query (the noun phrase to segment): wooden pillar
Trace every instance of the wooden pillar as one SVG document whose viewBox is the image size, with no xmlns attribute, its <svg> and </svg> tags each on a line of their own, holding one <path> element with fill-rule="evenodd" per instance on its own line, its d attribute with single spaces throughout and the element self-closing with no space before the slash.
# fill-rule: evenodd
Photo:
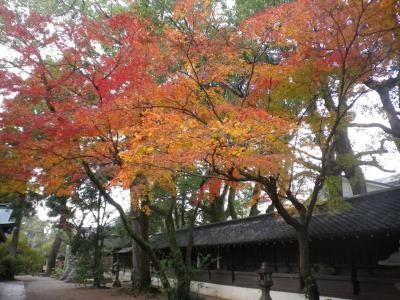
<svg viewBox="0 0 400 300">
<path fill-rule="evenodd" d="M 199 249 L 197 249 L 197 256 L 196 265 L 197 269 L 200 269 L 201 266 L 200 253 Z"/>
<path fill-rule="evenodd" d="M 374 276 L 374 262 L 373 257 L 374 255 L 373 250 L 374 252 L 373 238 L 374 236 L 372 235 L 368 238 L 367 236 L 368 242 L 367 241 L 368 248 L 368 271 L 369 275 Z"/>
<path fill-rule="evenodd" d="M 221 269 L 220 262 L 220 248 L 221 247 L 217 246 L 217 257 L 216 266 L 217 270 L 220 270 Z"/>
<path fill-rule="evenodd" d="M 274 241 L 273 246 L 273 257 L 274 267 L 274 271 L 276 272 L 278 271 L 277 258 L 276 248 L 276 244 Z"/>
<path fill-rule="evenodd" d="M 234 246 L 230 246 L 230 260 L 231 268 L 230 266 L 231 270 L 231 280 L 233 284 L 235 281 L 235 264 L 234 266 L 235 261 L 234 257 L 235 253 L 233 247 Z"/>
<path fill-rule="evenodd" d="M 360 291 L 360 286 L 358 281 L 357 266 L 357 256 L 356 258 L 357 253 L 356 249 L 358 248 L 358 244 L 357 241 L 352 239 L 350 242 L 350 262 L 351 276 L 351 280 L 353 289 L 353 293 L 354 295 L 358 295 Z"/>
</svg>

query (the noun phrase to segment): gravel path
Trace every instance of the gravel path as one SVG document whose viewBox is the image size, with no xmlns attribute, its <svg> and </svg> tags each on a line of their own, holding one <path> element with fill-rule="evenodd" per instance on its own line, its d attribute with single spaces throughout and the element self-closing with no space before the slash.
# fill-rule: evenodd
<svg viewBox="0 0 400 300">
<path fill-rule="evenodd" d="M 96 289 L 88 287 L 87 288 L 74 286 L 76 284 L 66 283 L 61 281 L 46 277 L 18 276 L 16 280 L 23 281 L 25 288 L 26 300 L 128 300 L 144 300 L 155 299 L 159 300 L 161 298 L 135 297 L 119 293 L 116 289 Z M 10 300 L 14 300 L 11 297 Z"/>
</svg>

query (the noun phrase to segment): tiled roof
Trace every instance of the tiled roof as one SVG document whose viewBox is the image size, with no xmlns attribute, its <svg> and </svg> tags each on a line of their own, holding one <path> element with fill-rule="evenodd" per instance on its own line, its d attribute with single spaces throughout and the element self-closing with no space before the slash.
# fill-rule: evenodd
<svg viewBox="0 0 400 300">
<path fill-rule="evenodd" d="M 0 224 L 6 224 L 13 223 L 13 221 L 9 219 L 11 219 L 12 209 L 5 205 L 0 205 Z"/>
<path fill-rule="evenodd" d="M 400 188 L 396 187 L 349 198 L 344 200 L 351 205 L 346 208 L 337 211 L 325 212 L 314 215 L 311 221 L 309 234 L 311 238 L 323 238 L 339 236 L 349 236 L 395 232 L 400 232 Z M 296 238 L 295 232 L 293 228 L 285 223 L 283 219 L 277 218 L 275 214 L 259 215 L 259 216 L 242 219 L 199 226 L 194 229 L 194 246 L 201 246 L 275 241 L 292 240 Z M 169 246 L 163 233 L 152 237 L 152 244 L 157 248 L 165 248 Z M 178 244 L 183 247 L 186 245 L 187 237 L 187 230 L 180 230 L 176 233 Z"/>
<path fill-rule="evenodd" d="M 2 229 L 2 234 L 4 238 L 4 233 L 10 233 L 10 232 L 15 224 L 15 222 L 11 219 L 12 211 L 7 205 L 1 204 L 0 207 L 0 226 Z"/>
</svg>

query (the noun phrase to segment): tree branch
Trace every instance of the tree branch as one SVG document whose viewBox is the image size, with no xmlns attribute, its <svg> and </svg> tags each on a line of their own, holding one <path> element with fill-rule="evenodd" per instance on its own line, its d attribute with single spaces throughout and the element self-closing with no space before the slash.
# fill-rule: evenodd
<svg viewBox="0 0 400 300">
<path fill-rule="evenodd" d="M 366 128 L 373 128 L 373 127 L 382 129 L 385 133 L 395 136 L 395 137 L 400 138 L 400 135 L 398 134 L 390 128 L 382 124 L 378 123 L 351 123 L 347 126 L 351 127 Z"/>
</svg>

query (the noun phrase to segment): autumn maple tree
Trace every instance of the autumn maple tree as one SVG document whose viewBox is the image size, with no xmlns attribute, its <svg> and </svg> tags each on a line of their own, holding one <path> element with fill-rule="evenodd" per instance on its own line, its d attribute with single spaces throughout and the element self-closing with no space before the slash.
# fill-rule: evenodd
<svg viewBox="0 0 400 300">
<path fill-rule="evenodd" d="M 127 166 L 120 154 L 127 149 L 128 142 L 139 134 L 145 125 L 142 117 L 159 102 L 150 102 L 161 90 L 158 76 L 154 73 L 157 66 L 148 67 L 159 51 L 150 27 L 146 28 L 136 16 L 128 13 L 94 21 L 83 17 L 71 23 L 67 23 L 33 13 L 19 17 L 6 6 L 2 6 L 3 31 L 8 34 L 3 43 L 17 54 L 15 60 L 3 59 L 5 69 L 11 67 L 17 69 L 17 74 L 13 70 L 4 76 L 2 83 L 7 98 L 1 126 L 13 129 L 13 134 L 2 134 L 3 141 L 27 156 L 13 161 L 13 171 L 26 169 L 30 172 L 25 177 L 25 181 L 34 179 L 36 185 L 43 187 L 45 193 L 55 193 L 60 196 L 72 196 L 87 177 L 108 203 L 112 204 L 120 214 L 126 230 L 145 253 L 138 258 L 142 266 L 146 265 L 144 256 L 150 256 L 163 284 L 167 288 L 169 284 L 157 258 L 147 239 L 146 229 L 141 228 L 135 231 L 120 205 L 110 196 L 110 185 L 121 185 L 131 191 L 131 207 L 140 214 L 142 220 L 146 219 L 149 209 L 148 192 L 152 183 L 173 183 L 171 172 L 163 170 L 156 172 L 139 163 Z M 190 279 L 174 237 L 171 236 L 171 245 L 175 258 L 178 277 L 178 290 L 184 291 L 180 299 L 188 298 Z M 171 207 L 166 213 L 153 206 L 152 210 L 164 216 L 171 235 L 174 231 L 171 219 L 171 210 L 175 204 L 171 201 Z M 147 274 L 140 278 L 140 286 L 148 286 L 150 282 L 147 262 Z M 53 31 L 49 29 L 50 24 L 58 30 Z M 176 199 L 173 192 L 171 200 Z M 184 287 L 179 289 L 181 281 Z"/>
<path fill-rule="evenodd" d="M 318 290 L 310 269 L 308 240 L 308 230 L 319 194 L 328 178 L 343 170 L 348 177 L 357 176 L 359 165 L 346 166 L 343 157 L 351 154 L 348 146 L 340 143 L 347 140 L 346 129 L 350 109 L 367 90 L 359 85 L 371 74 L 378 74 L 385 68 L 381 65 L 388 53 L 388 48 L 380 46 L 382 40 L 387 40 L 394 28 L 378 21 L 385 8 L 380 1 L 346 3 L 338 1 L 299 1 L 269 9 L 243 22 L 238 32 L 232 32 L 219 21 L 217 14 L 207 14 L 207 2 L 179 4 L 173 30 L 165 32 L 163 45 L 168 49 L 166 59 L 174 68 L 164 75 L 165 81 L 162 85 L 160 104 L 153 102 L 153 109 L 143 114 L 144 130 L 132 141 L 131 148 L 122 156 L 128 163 L 135 162 L 137 157 L 145 164 L 155 167 L 190 169 L 194 163 L 204 163 L 225 180 L 256 182 L 261 185 L 284 220 L 297 230 L 299 246 L 299 267 L 301 284 L 311 299 L 318 299 Z M 356 181 L 353 188 L 358 189 Z"/>
<path fill-rule="evenodd" d="M 135 131 L 138 124 L 140 110 L 123 101 L 129 93 L 130 100 L 140 102 L 140 94 L 145 93 L 152 81 L 144 71 L 152 50 L 145 45 L 151 44 L 138 18 L 129 14 L 123 14 L 111 19 L 104 18 L 97 21 L 84 18 L 67 23 L 33 13 L 19 16 L 6 6 L 2 6 L 2 30 L 6 34 L 3 44 L 15 52 L 16 59 L 3 58 L 3 70 L 16 69 L 9 72 L 5 71 L 2 80 L 4 95 L 13 100 L 5 100 L 2 121 L 2 128 L 13 130 L 12 134 L 2 134 L 2 141 L 26 155 L 14 161 L 14 170 L 21 171 L 25 169 L 31 173 L 25 176 L 25 180 L 34 177 L 37 185 L 43 187 L 45 193 L 55 193 L 68 196 L 74 193 L 82 180 L 88 176 L 94 183 L 99 184 L 100 192 L 105 193 L 108 188 L 104 187 L 120 165 L 119 153 L 124 147 L 125 142 Z M 161 271 L 159 261 L 146 240 L 133 231 L 122 207 L 107 194 L 110 201 L 120 212 L 127 229 L 135 238 L 153 260 L 155 267 Z M 164 285 L 169 286 L 164 274 L 160 274 Z M 102 180 L 90 168 L 98 168 L 96 173 L 102 173 Z M 50 23 L 55 30 L 49 29 Z M 122 28 L 132 29 L 126 32 Z"/>
<path fill-rule="evenodd" d="M 388 7 L 398 10 L 395 1 L 318 1 L 302 0 L 269 8 L 232 27 L 211 1 L 193 1 L 177 1 L 172 11 L 162 13 L 162 21 L 141 16 L 134 10 L 91 18 L 80 15 L 74 19 L 66 19 L 14 10 L 3 4 L 1 8 L 2 43 L 15 57 L 2 57 L 1 92 L 5 98 L 1 115 L 1 146 L 5 163 L 0 170 L 4 177 L 15 173 L 11 182 L 32 182 L 45 192 L 65 196 L 72 196 L 85 180 L 89 180 L 105 200 L 116 208 L 128 233 L 153 262 L 164 287 L 170 287 L 165 273 L 144 232 L 146 219 L 152 213 L 159 214 L 164 220 L 176 274 L 179 299 L 190 299 L 190 270 L 176 242 L 173 214 L 177 201 L 177 178 L 182 174 L 202 177 L 189 225 L 193 225 L 202 200 L 207 200 L 214 209 L 210 214 L 215 222 L 223 212 L 221 201 L 230 192 L 234 196 L 238 182 L 249 182 L 254 185 L 253 204 L 265 193 L 280 216 L 297 231 L 299 250 L 299 271 L 301 285 L 312 300 L 319 298 L 309 259 L 308 230 L 320 192 L 327 180 L 344 172 L 347 177 L 360 177 L 360 164 L 345 164 L 346 157 L 355 157 L 348 140 L 347 129 L 353 104 L 368 91 L 362 83 L 373 84 L 370 79 L 384 75 L 393 59 L 388 59 L 390 46 L 395 44 L 396 22 L 382 22 Z M 135 230 L 119 203 L 109 193 L 116 185 L 130 190 L 132 211 L 145 222 Z M 166 209 L 152 204 L 151 190 L 157 185 L 168 193 Z M 362 192 L 364 188 L 355 180 L 352 186 Z M 143 277 L 143 285 L 149 284 L 149 274 Z"/>
</svg>

